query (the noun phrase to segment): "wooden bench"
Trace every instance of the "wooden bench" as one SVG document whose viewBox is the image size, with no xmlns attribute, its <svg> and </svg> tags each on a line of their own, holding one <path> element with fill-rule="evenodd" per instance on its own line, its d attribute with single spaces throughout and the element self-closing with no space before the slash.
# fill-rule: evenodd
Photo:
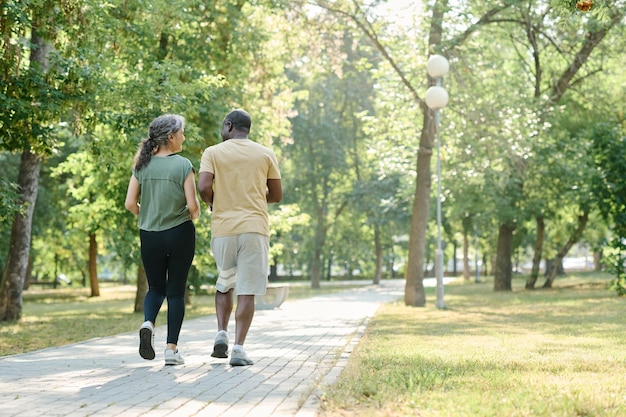
<svg viewBox="0 0 626 417">
<path fill-rule="evenodd" d="M 261 310 L 269 310 L 277 308 L 285 301 L 288 295 L 289 290 L 289 286 L 277 286 L 273 285 L 267 287 L 266 295 L 256 296 L 255 299 L 255 308 Z"/>
</svg>

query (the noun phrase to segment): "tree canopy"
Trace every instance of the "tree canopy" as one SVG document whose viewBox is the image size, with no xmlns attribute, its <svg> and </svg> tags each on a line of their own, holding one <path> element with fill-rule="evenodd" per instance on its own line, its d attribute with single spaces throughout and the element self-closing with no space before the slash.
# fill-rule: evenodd
<svg viewBox="0 0 626 417">
<path fill-rule="evenodd" d="M 0 301 L 0 320 L 20 318 L 22 288 L 30 281 L 54 280 L 60 272 L 91 286 L 94 297 L 103 276 L 134 280 L 140 270 L 136 224 L 122 207 L 133 155 L 151 119 L 164 112 L 182 113 L 187 121 L 185 155 L 198 170 L 202 149 L 218 142 L 221 120 L 231 108 L 243 107 L 253 115 L 253 139 L 276 150 L 283 175 L 284 205 L 271 208 L 273 276 L 304 277 L 315 288 L 334 275 L 364 276 L 377 282 L 386 276 L 406 276 L 405 303 L 416 306 L 426 304 L 423 279 L 433 273 L 435 242 L 435 181 L 441 181 L 445 256 L 448 273 L 456 272 L 458 246 L 463 247 L 464 269 L 472 252 L 495 277 L 494 291 L 510 291 L 515 254 L 521 254 L 533 265 L 525 288 L 534 289 L 542 262 L 549 287 L 564 257 L 575 247 L 616 254 L 611 263 L 616 266 L 624 249 L 607 243 L 622 238 L 618 156 L 623 154 L 625 86 L 624 60 L 626 3 L 622 0 L 596 0 L 588 11 L 576 0 L 501 0 L 493 2 L 299 1 L 229 0 L 212 4 L 186 0 L 173 7 L 168 1 L 110 3 L 88 0 L 27 2 L 0 2 L 0 103 L 5 110 L 0 116 L 0 202 L 0 265 L 3 270 Z M 437 81 L 426 74 L 425 63 L 434 52 L 446 56 L 452 69 L 443 81 L 451 102 L 441 112 L 441 179 L 433 175 L 435 136 L 434 112 L 424 103 L 424 92 Z M 189 280 L 195 288 L 213 281 L 216 269 L 209 252 L 210 214 L 205 210 L 197 222 L 198 250 Z"/>
</svg>

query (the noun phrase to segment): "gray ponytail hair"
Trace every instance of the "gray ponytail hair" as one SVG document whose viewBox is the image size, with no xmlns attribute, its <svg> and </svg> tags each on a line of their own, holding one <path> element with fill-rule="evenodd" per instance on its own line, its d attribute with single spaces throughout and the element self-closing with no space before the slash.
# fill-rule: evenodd
<svg viewBox="0 0 626 417">
<path fill-rule="evenodd" d="M 140 144 L 134 160 L 134 169 L 138 171 L 149 163 L 153 154 L 157 151 L 159 146 L 166 146 L 171 135 L 175 134 L 184 128 L 185 120 L 183 116 L 172 114 L 165 114 L 158 117 L 151 122 L 148 131 L 149 133 L 148 138 L 143 139 Z"/>
</svg>

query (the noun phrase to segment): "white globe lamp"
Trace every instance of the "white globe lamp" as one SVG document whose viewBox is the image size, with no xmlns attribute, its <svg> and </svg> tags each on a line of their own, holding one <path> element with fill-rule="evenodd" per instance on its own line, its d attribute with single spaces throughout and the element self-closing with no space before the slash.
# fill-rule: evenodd
<svg viewBox="0 0 626 417">
<path fill-rule="evenodd" d="M 435 110 L 443 108 L 448 104 L 449 97 L 447 91 L 443 87 L 439 86 L 432 86 L 426 91 L 425 98 L 426 103 L 429 108 Z"/>
<path fill-rule="evenodd" d="M 449 69 L 449 64 L 448 60 L 444 57 L 440 55 L 432 55 L 427 62 L 427 71 L 430 76 L 434 78 L 439 78 L 444 76 L 448 73 Z"/>
</svg>

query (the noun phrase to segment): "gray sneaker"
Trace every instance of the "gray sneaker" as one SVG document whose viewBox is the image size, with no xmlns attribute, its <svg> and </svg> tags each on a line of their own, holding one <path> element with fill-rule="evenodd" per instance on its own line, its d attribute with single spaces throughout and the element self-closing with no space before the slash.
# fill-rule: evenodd
<svg viewBox="0 0 626 417">
<path fill-rule="evenodd" d="M 229 344 L 228 336 L 227 332 L 219 331 L 216 336 L 213 349 L 211 356 L 217 358 L 228 358 L 228 342 Z"/>
<path fill-rule="evenodd" d="M 140 344 L 139 347 L 139 353 L 141 357 L 148 360 L 152 360 L 155 358 L 154 343 L 154 328 L 150 321 L 145 321 L 142 325 L 139 331 Z"/>
<path fill-rule="evenodd" d="M 246 366 L 253 365 L 253 361 L 249 359 L 244 351 L 234 350 L 231 353 L 230 365 L 233 366 Z"/>
<path fill-rule="evenodd" d="M 165 365 L 180 365 L 184 364 L 184 360 L 178 350 L 174 351 L 170 349 L 166 349 L 164 354 L 165 358 Z"/>
</svg>

